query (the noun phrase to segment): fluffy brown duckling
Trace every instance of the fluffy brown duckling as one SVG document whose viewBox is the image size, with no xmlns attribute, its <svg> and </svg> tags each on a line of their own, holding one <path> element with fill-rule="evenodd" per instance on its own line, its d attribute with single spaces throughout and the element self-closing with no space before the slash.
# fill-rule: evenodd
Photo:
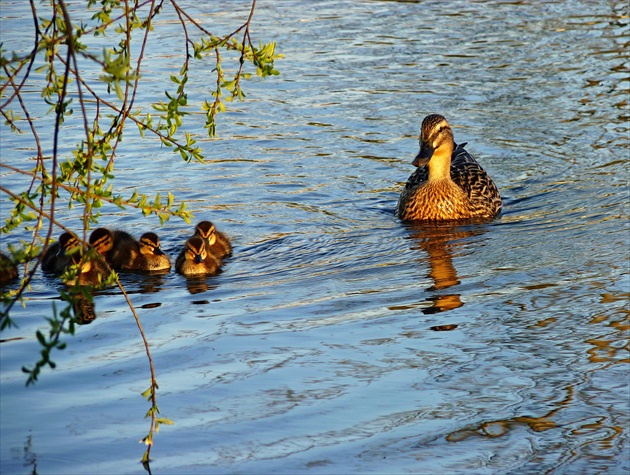
<svg viewBox="0 0 630 475">
<path fill-rule="evenodd" d="M 143 233 L 140 239 L 139 244 L 140 254 L 133 263 L 132 268 L 139 270 L 148 271 L 169 270 L 171 267 L 171 263 L 169 258 L 161 249 L 159 237 L 153 232 Z"/>
<path fill-rule="evenodd" d="M 12 281 L 18 277 L 18 272 L 17 267 L 11 258 L 0 252 L 0 285 L 6 284 Z"/>
<path fill-rule="evenodd" d="M 177 257 L 176 264 L 176 271 L 181 274 L 188 276 L 195 275 L 212 274 L 216 273 L 220 268 L 220 261 L 214 256 L 210 254 L 203 238 L 195 235 L 187 240 L 184 248 Z"/>
<path fill-rule="evenodd" d="M 167 255 L 161 250 L 159 238 L 155 233 L 151 232 L 143 234 L 138 243 L 130 234 L 124 231 L 101 228 L 96 228 L 90 236 L 90 243 L 106 260 L 112 268 L 119 270 L 126 270 L 149 271 L 167 270 L 171 268 L 171 264 Z"/>
<path fill-rule="evenodd" d="M 232 255 L 232 246 L 227 236 L 223 233 L 217 230 L 212 222 L 208 221 L 202 221 L 195 227 L 195 234 L 203 238 L 211 254 L 220 259 L 224 257 L 228 257 Z"/>
<path fill-rule="evenodd" d="M 133 262 L 140 254 L 140 245 L 129 233 L 119 230 L 110 230 L 106 228 L 97 228 L 91 234 L 89 240 L 90 245 L 96 249 L 105 259 L 108 264 L 114 269 L 129 269 Z"/>
<path fill-rule="evenodd" d="M 111 273 L 111 269 L 100 255 L 92 255 L 88 254 L 84 256 L 82 251 L 79 249 L 81 245 L 77 237 L 65 231 L 60 237 L 58 242 L 50 246 L 42 258 L 42 269 L 46 272 L 52 272 L 58 275 L 63 275 L 69 268 L 73 264 L 77 264 L 79 267 L 76 275 L 63 281 L 68 285 L 99 286 Z"/>
<path fill-rule="evenodd" d="M 58 241 L 50 245 L 42 257 L 41 263 L 41 267 L 44 272 L 54 273 L 58 275 L 64 272 L 71 262 L 71 258 L 67 252 L 73 248 L 80 245 L 78 239 L 73 235 L 67 232 L 63 232 L 60 236 Z"/>
<path fill-rule="evenodd" d="M 92 251 L 93 254 L 88 254 L 84 255 L 80 252 L 73 252 L 70 257 L 72 264 L 78 264 L 78 271 L 76 276 L 64 280 L 65 284 L 69 286 L 75 285 L 97 287 L 102 285 L 111 274 L 112 270 L 101 255 Z"/>
</svg>

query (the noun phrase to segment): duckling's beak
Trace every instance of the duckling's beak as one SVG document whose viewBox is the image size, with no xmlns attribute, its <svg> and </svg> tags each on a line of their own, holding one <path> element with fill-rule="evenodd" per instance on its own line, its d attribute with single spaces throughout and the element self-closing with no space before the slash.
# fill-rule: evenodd
<svg viewBox="0 0 630 475">
<path fill-rule="evenodd" d="M 196 263 L 202 263 L 203 261 L 203 260 L 202 256 L 198 254 L 198 255 L 195 256 L 194 261 Z"/>
<path fill-rule="evenodd" d="M 421 141 L 421 147 L 419 152 L 412 163 L 413 166 L 418 167 L 425 165 L 429 162 L 434 152 L 434 148 L 429 144 Z"/>
<path fill-rule="evenodd" d="M 164 255 L 164 252 L 159 248 L 155 248 L 153 252 L 154 255 Z"/>
</svg>

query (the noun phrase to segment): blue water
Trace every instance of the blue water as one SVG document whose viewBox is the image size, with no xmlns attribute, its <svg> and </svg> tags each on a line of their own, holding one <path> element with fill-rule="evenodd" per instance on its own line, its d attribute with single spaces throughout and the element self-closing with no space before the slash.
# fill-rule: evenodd
<svg viewBox="0 0 630 475">
<path fill-rule="evenodd" d="M 629 251 L 628 206 L 629 107 L 628 8 L 625 2 L 486 2 L 298 1 L 258 2 L 252 34 L 263 41 L 278 40 L 280 77 L 246 81 L 247 102 L 232 103 L 218 121 L 218 139 L 207 139 L 200 114 L 187 118 L 208 163 L 186 163 L 155 141 L 140 141 L 131 126 L 117 154 L 115 187 L 123 194 L 169 192 L 188 203 L 197 220 L 210 219 L 233 239 L 234 254 L 217 277 L 189 281 L 175 273 L 159 276 L 121 275 L 150 343 L 159 385 L 158 406 L 175 425 L 161 427 L 151 453 L 153 473 L 555 473 L 626 473 L 630 470 L 628 342 Z M 149 385 L 148 365 L 136 324 L 121 294 L 113 288 L 95 296 L 96 320 L 79 328 L 65 350 L 52 354 L 58 369 L 44 371 L 36 385 L 27 389 L 21 367 L 38 359 L 37 329 L 44 329 L 62 285 L 37 272 L 25 307 L 11 310 L 19 327 L 2 332 L 0 345 L 1 473 L 140 473 L 148 405 L 140 395 Z M 496 221 L 481 225 L 411 227 L 400 223 L 392 214 L 402 185 L 412 171 L 421 118 L 435 111 L 448 117 L 458 142 L 464 142 L 497 183 L 504 199 L 504 212 Z M 184 52 L 174 43 L 181 33 L 168 5 L 148 49 L 139 106 L 161 97 Z M 193 227 L 175 218 L 164 225 L 137 212 L 105 207 L 100 223 L 136 234 L 155 228 L 173 260 Z M 30 42 L 20 30 L 31 27 L 29 4 L 3 1 L 0 28 L 5 50 L 28 49 Z M 224 35 L 245 19 L 249 10 L 237 1 L 222 5 L 188 7 L 193 16 Z M 1 162 L 29 170 L 35 152 L 30 134 L 15 135 L 2 125 Z M 189 102 L 203 102 L 214 87 L 206 66 L 195 63 L 189 84 Z M 0 167 L 1 186 L 20 192 L 27 182 L 20 176 Z M 70 119 L 62 135 L 67 150 L 80 138 L 81 129 Z M 2 238 L 2 250 L 31 235 L 22 228 Z M 70 226 L 79 226 L 79 211 L 60 208 Z M 7 218 L 11 204 L 0 193 L 0 219 Z M 50 154 L 50 132 L 43 117 L 41 134 Z M 28 98 L 42 115 L 36 84 Z"/>
</svg>

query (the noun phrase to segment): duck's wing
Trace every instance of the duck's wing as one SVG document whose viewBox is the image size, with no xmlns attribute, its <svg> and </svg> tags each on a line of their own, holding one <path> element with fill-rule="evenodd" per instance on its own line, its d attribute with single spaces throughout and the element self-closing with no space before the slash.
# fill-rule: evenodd
<svg viewBox="0 0 630 475">
<path fill-rule="evenodd" d="M 485 171 L 473 158 L 473 162 L 466 161 L 462 161 L 451 168 L 451 178 L 464 192 L 474 207 L 478 209 L 481 214 L 489 216 L 494 216 L 500 212 L 502 204 L 501 198 L 498 189 L 492 180 Z"/>
<path fill-rule="evenodd" d="M 464 143 L 457 145 L 454 150 L 451 159 L 451 171 L 462 164 L 469 163 L 479 164 L 476 160 L 465 148 L 468 142 L 464 142 Z"/>
</svg>

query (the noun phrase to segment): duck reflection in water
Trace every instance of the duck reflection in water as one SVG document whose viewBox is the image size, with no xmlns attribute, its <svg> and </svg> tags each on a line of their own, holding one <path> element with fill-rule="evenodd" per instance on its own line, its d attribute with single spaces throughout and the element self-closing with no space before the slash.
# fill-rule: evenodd
<svg viewBox="0 0 630 475">
<path fill-rule="evenodd" d="M 410 232 L 410 237 L 416 244 L 412 247 L 424 250 L 428 256 L 430 270 L 427 277 L 431 278 L 433 284 L 425 290 L 434 294 L 424 300 L 430 304 L 421 310 L 425 314 L 434 314 L 458 308 L 464 305 L 459 293 L 449 292 L 442 292 L 460 283 L 453 261 L 453 255 L 462 244 L 462 240 L 486 232 L 482 227 L 468 228 L 460 223 L 417 223 L 409 223 L 407 226 Z M 438 330 L 445 330 L 452 329 L 448 325 L 443 328 L 434 328 Z"/>
</svg>

